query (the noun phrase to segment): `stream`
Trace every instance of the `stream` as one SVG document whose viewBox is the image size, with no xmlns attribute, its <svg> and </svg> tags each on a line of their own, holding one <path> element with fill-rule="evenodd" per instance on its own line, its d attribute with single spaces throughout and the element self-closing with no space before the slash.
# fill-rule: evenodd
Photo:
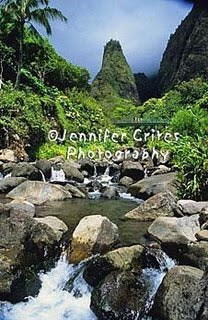
<svg viewBox="0 0 208 320">
<path fill-rule="evenodd" d="M 42 286 L 37 297 L 33 298 L 29 298 L 27 302 L 14 305 L 14 306 L 9 303 L 2 303 L 0 306 L 0 320 L 51 320 L 95 320 L 97 318 L 90 309 L 90 301 L 92 288 L 87 284 L 83 278 L 83 271 L 85 266 L 85 262 L 80 263 L 78 266 L 70 265 L 63 255 L 54 269 L 45 274 L 40 274 Z M 154 296 L 168 269 L 172 268 L 174 265 L 174 261 L 164 254 L 165 262 L 161 265 L 159 270 L 150 268 L 144 269 L 142 273 L 142 276 L 149 285 L 149 297 L 147 301 L 146 308 L 147 312 L 148 312 L 153 302 Z M 65 284 L 71 279 L 73 279 L 72 291 L 65 291 Z M 146 316 L 141 320 L 152 320 Z M 138 319 L 140 319 L 138 314 Z"/>
<path fill-rule="evenodd" d="M 93 320 L 97 319 L 90 308 L 91 296 L 92 288 L 84 281 L 83 274 L 86 262 L 84 261 L 78 265 L 73 265 L 68 262 L 65 255 L 63 254 L 54 268 L 47 273 L 43 273 L 39 274 L 41 282 L 41 289 L 36 297 L 29 297 L 26 302 L 23 302 L 13 305 L 7 302 L 0 302 L 0 320 Z M 141 200 L 133 198 L 122 189 L 120 191 L 119 187 L 107 173 L 99 177 L 94 177 L 104 186 L 117 186 L 121 198 L 117 200 L 108 200 L 101 198 L 101 194 L 97 189 L 88 194 L 88 199 L 71 199 L 66 201 L 54 202 L 36 208 L 36 217 L 56 216 L 65 222 L 69 229 L 69 238 L 81 219 L 85 216 L 99 214 L 107 217 L 118 226 L 120 234 L 120 246 L 126 246 L 136 244 L 146 245 L 149 241 L 145 235 L 150 223 L 143 223 L 132 220 L 127 220 L 123 219 L 124 214 L 137 207 Z M 174 262 L 163 252 L 163 258 L 160 262 L 160 269 L 147 268 L 142 270 L 142 278 L 148 285 L 149 291 L 145 309 L 147 314 L 142 318 L 138 315 L 133 319 L 153 320 L 147 316 L 158 288 L 168 270 L 174 266 Z M 65 182 L 65 177 L 62 171 L 58 171 L 52 170 L 51 182 Z M 69 280 L 72 284 L 71 289 L 66 290 Z M 84 184 L 90 183 L 86 179 Z M 43 182 L 45 178 L 43 175 Z"/>
</svg>

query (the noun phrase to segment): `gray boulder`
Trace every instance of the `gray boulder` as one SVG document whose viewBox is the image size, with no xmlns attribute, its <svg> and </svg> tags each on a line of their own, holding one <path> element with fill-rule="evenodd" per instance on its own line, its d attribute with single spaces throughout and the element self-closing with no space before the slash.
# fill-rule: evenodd
<svg viewBox="0 0 208 320">
<path fill-rule="evenodd" d="M 63 235 L 67 233 L 68 229 L 68 228 L 65 223 L 56 217 L 52 216 L 48 216 L 44 218 L 35 218 L 35 221 L 32 227 L 31 236 L 31 240 L 38 248 L 42 248 L 46 247 L 49 248 L 56 244 L 60 243 L 63 237 Z"/>
<path fill-rule="evenodd" d="M 46 179 L 50 179 L 51 177 L 52 167 L 52 163 L 50 161 L 46 160 L 38 160 L 37 162 L 36 160 L 35 167 L 37 168 L 42 171 L 42 172 L 44 175 Z"/>
<path fill-rule="evenodd" d="M 157 169 L 154 171 L 152 175 L 155 176 L 153 175 L 158 175 L 167 173 L 171 171 L 171 169 L 164 165 L 159 165 Z"/>
<path fill-rule="evenodd" d="M 38 273 L 42 270 L 48 271 L 55 259 L 58 259 L 61 253 L 61 246 L 65 232 L 67 231 L 67 227 L 59 219 L 52 217 L 48 217 L 45 219 L 35 219 L 30 215 L 17 210 L 11 209 L 7 206 L 0 205 L 0 228 L 1 232 L 0 243 L 0 300 L 2 301 L 6 300 L 15 303 L 23 300 L 25 297 L 37 295 L 41 285 L 38 279 Z"/>
<path fill-rule="evenodd" d="M 184 264 L 190 265 L 194 267 L 199 268 L 205 271 L 207 269 L 208 263 L 208 242 L 206 241 L 198 241 L 200 242 L 189 243 L 184 250 L 179 256 L 180 262 Z"/>
<path fill-rule="evenodd" d="M 134 182 L 132 178 L 125 176 L 124 177 L 120 179 L 119 184 L 123 186 L 127 187 L 131 186 Z"/>
<path fill-rule="evenodd" d="M 17 199 L 7 204 L 6 203 L 6 207 L 15 212 L 16 213 L 24 213 L 30 215 L 32 217 L 36 216 L 35 215 L 36 209 L 35 211 L 35 206 L 31 203 L 27 201 L 21 199 Z"/>
<path fill-rule="evenodd" d="M 157 218 L 162 216 L 163 217 L 173 217 L 177 212 L 177 210 L 175 198 L 170 192 L 165 192 L 167 193 L 160 193 L 150 198 L 143 203 L 135 209 L 129 212 L 124 216 L 127 218 L 134 219 L 138 221 L 153 221 Z"/>
<path fill-rule="evenodd" d="M 65 187 L 66 190 L 71 193 L 73 198 L 77 198 L 84 199 L 86 198 L 86 193 L 85 193 L 80 189 L 77 187 L 70 184 L 67 184 Z"/>
<path fill-rule="evenodd" d="M 122 272 L 116 271 L 110 274 L 93 290 L 91 300 L 91 308 L 95 314 L 99 319 L 107 320 L 112 319 L 118 320 L 123 319 L 128 320 L 137 319 L 137 315 L 142 313 L 144 309 L 148 295 L 148 291 L 143 281 L 142 281 L 133 273 L 126 271 Z"/>
<path fill-rule="evenodd" d="M 144 178 L 144 170 L 142 166 L 139 162 L 128 161 L 124 161 L 121 168 L 121 175 L 122 177 L 126 176 L 131 178 L 135 181 L 138 181 Z"/>
<path fill-rule="evenodd" d="M 146 200 L 151 197 L 159 193 L 163 193 L 168 191 L 172 193 L 174 195 L 176 195 L 177 191 L 176 184 L 177 179 L 176 178 L 176 174 L 174 173 L 168 173 L 166 174 L 158 175 L 145 178 L 142 180 L 134 184 L 129 187 L 129 192 L 130 192 L 132 196 Z"/>
<path fill-rule="evenodd" d="M 16 199 L 20 198 L 30 202 L 36 205 L 40 205 L 47 202 L 52 201 L 59 201 L 66 200 L 72 198 L 71 194 L 63 187 L 58 185 L 55 185 L 47 183 L 34 181 L 25 181 L 14 189 L 9 193 L 7 194 L 6 198 Z"/>
<path fill-rule="evenodd" d="M 11 191 L 11 190 L 15 188 L 19 185 L 25 181 L 26 181 L 26 178 L 22 177 L 7 177 L 0 181 L 0 193 L 7 193 Z"/>
<path fill-rule="evenodd" d="M 208 230 L 203 230 L 199 231 L 196 235 L 196 238 L 200 241 L 208 241 Z"/>
<path fill-rule="evenodd" d="M 3 163 L 2 168 L 2 172 L 4 177 L 8 175 L 9 174 L 11 174 L 13 167 L 14 169 L 15 163 L 10 162 L 8 163 Z"/>
<path fill-rule="evenodd" d="M 12 170 L 12 177 L 24 177 L 30 180 L 35 180 L 40 181 L 42 180 L 42 176 L 39 170 L 33 165 L 26 162 L 22 162 L 15 165 Z"/>
<path fill-rule="evenodd" d="M 197 241 L 195 234 L 200 231 L 199 219 L 199 215 L 193 215 L 190 217 L 184 217 L 180 218 L 170 217 L 160 217 L 156 219 L 153 223 L 148 229 L 148 233 L 153 237 L 164 245 L 185 245 L 192 241 L 194 242 Z"/>
<path fill-rule="evenodd" d="M 208 202 L 198 202 L 191 200 L 179 200 L 177 204 L 178 208 L 182 211 L 183 214 L 186 215 L 190 216 L 194 214 L 200 214 L 203 210 L 203 209 L 207 207 L 208 209 Z"/>
<path fill-rule="evenodd" d="M 84 178 L 83 174 L 79 171 L 80 166 L 73 162 L 72 162 L 68 161 L 70 162 L 65 162 L 62 164 L 62 168 L 65 174 L 67 180 L 73 180 L 80 183 L 84 182 Z"/>
<path fill-rule="evenodd" d="M 112 186 L 108 187 L 105 187 L 101 189 L 102 198 L 111 199 L 116 199 L 120 198 L 120 196 L 118 192 L 116 187 Z"/>
<path fill-rule="evenodd" d="M 87 171 L 88 173 L 88 175 L 93 176 L 94 174 L 95 168 L 95 164 L 91 161 L 88 159 L 81 159 L 79 162 L 81 170 L 82 171 Z"/>
<path fill-rule="evenodd" d="M 162 320 L 197 320 L 202 306 L 202 300 L 197 301 L 197 297 L 200 297 L 198 289 L 198 285 L 203 275 L 203 271 L 189 266 L 177 266 L 168 272 L 163 281 L 156 295 L 155 299 L 152 313 L 155 318 Z"/>
</svg>

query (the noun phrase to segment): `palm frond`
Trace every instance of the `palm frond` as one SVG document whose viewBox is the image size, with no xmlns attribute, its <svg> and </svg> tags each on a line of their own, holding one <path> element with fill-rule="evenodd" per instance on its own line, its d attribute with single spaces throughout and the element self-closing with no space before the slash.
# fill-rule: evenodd
<svg viewBox="0 0 208 320">
<path fill-rule="evenodd" d="M 53 32 L 52 31 L 49 21 L 45 15 L 44 10 L 42 9 L 36 9 L 30 13 L 30 17 L 28 17 L 29 21 L 33 21 L 38 24 L 42 26 L 46 29 L 47 34 L 49 35 Z"/>
<path fill-rule="evenodd" d="M 30 16 L 29 21 L 31 20 L 39 24 L 44 26 L 48 35 L 49 35 L 53 32 L 52 31 L 50 24 L 50 20 L 60 20 L 64 22 L 67 22 L 67 18 L 57 9 L 48 7 L 44 8 L 40 8 L 36 9 L 31 12 L 30 11 Z"/>
<path fill-rule="evenodd" d="M 37 29 L 35 28 L 33 24 L 29 23 L 28 28 L 29 31 L 35 36 L 41 39 L 41 36 Z"/>
</svg>

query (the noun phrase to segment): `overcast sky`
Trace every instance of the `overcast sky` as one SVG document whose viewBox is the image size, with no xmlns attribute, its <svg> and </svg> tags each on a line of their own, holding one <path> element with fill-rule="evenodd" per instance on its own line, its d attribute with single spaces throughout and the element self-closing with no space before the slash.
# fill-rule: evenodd
<svg viewBox="0 0 208 320">
<path fill-rule="evenodd" d="M 53 24 L 53 34 L 50 40 L 60 54 L 73 63 L 88 68 L 93 78 L 99 70 L 102 60 L 103 48 L 106 42 L 112 38 L 120 41 L 127 59 L 134 72 L 144 72 L 149 75 L 154 73 L 158 70 L 160 61 L 170 35 L 184 18 L 191 9 L 191 4 L 184 1 L 176 0 L 51 0 L 51 5 L 60 9 L 69 20 L 67 25 L 59 22 Z"/>
</svg>

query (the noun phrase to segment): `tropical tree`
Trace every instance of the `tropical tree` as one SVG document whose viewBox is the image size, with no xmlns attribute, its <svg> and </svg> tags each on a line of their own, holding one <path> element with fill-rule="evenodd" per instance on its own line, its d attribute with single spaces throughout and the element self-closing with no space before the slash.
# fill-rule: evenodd
<svg viewBox="0 0 208 320">
<path fill-rule="evenodd" d="M 19 87 L 23 63 L 24 43 L 25 31 L 26 24 L 30 30 L 37 35 L 39 34 L 34 24 L 38 24 L 44 27 L 46 31 L 47 35 L 51 35 L 52 31 L 50 20 L 60 20 L 67 23 L 67 18 L 57 9 L 49 6 L 50 0 L 1 0 L 1 11 L 5 14 L 5 18 L 6 17 L 10 16 L 12 20 L 10 24 L 12 23 L 17 32 L 17 34 L 19 45 L 19 49 L 17 65 L 17 72 L 15 86 L 16 88 Z"/>
</svg>

